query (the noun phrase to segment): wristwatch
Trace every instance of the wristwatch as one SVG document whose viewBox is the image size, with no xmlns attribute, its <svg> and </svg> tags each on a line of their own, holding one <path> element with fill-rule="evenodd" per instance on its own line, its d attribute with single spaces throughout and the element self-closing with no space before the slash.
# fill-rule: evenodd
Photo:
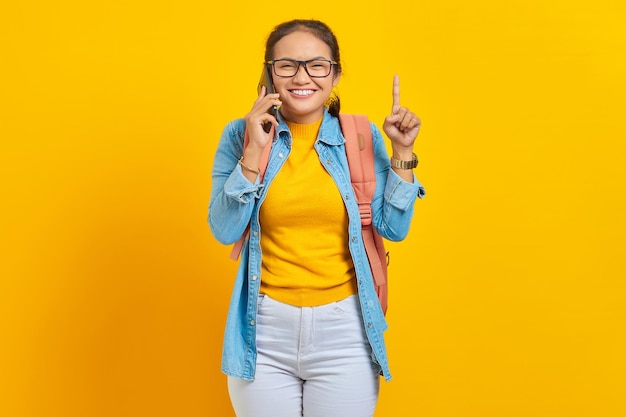
<svg viewBox="0 0 626 417">
<path fill-rule="evenodd" d="M 418 159 L 415 153 L 413 153 L 413 159 L 410 161 L 401 160 L 395 159 L 392 157 L 391 159 L 391 163 L 392 167 L 400 169 L 413 169 L 417 167 L 418 163 Z"/>
</svg>

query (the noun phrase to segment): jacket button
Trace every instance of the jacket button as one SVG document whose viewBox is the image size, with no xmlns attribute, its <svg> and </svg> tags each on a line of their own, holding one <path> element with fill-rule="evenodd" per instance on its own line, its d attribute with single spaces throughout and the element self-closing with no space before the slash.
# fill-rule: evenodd
<svg viewBox="0 0 626 417">
<path fill-rule="evenodd" d="M 257 280 L 257 276 L 255 275 L 254 275 L 251 277 L 252 281 L 256 281 Z"/>
<path fill-rule="evenodd" d="M 251 320 L 250 323 L 253 327 L 255 324 L 255 320 Z M 369 323 L 368 326 L 369 328 Z"/>
<path fill-rule="evenodd" d="M 353 242 L 357 241 L 356 240 L 356 237 L 352 237 L 351 240 Z"/>
<path fill-rule="evenodd" d="M 371 323 L 367 323 L 367 327 L 370 328 L 371 328 Z"/>
</svg>

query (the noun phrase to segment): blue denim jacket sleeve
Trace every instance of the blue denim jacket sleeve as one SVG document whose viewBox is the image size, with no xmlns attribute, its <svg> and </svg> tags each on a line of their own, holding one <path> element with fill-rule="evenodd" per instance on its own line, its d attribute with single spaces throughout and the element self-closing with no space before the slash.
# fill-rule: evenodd
<svg viewBox="0 0 626 417">
<path fill-rule="evenodd" d="M 385 142 L 379 130 L 375 124 L 371 123 L 371 127 L 375 156 L 375 164 L 377 175 L 377 184 L 374 199 L 372 203 L 373 225 L 379 234 L 390 241 L 399 241 L 404 239 L 408 233 L 413 214 L 414 204 L 417 198 L 424 198 L 425 190 L 414 174 L 412 183 L 405 181 L 391 169 L 390 161 Z"/>
<path fill-rule="evenodd" d="M 241 166 L 237 163 L 243 152 L 243 148 L 245 129 L 245 122 L 242 118 L 228 123 L 220 139 L 215 156 L 212 174 L 212 188 L 209 207 L 208 223 L 213 234 L 218 241 L 223 244 L 235 243 L 244 232 L 249 222 L 261 189 L 263 187 L 258 176 L 253 184 L 243 175 Z"/>
</svg>

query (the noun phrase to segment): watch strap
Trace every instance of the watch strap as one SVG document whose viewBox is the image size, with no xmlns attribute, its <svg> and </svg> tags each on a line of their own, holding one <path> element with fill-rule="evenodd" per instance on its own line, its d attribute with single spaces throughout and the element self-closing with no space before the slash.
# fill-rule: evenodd
<svg viewBox="0 0 626 417">
<path fill-rule="evenodd" d="M 395 159 L 396 158 L 391 158 L 391 163 L 392 167 L 400 169 L 413 169 L 417 167 L 418 163 L 418 159 L 415 153 L 413 153 L 413 157 L 410 161 Z"/>
</svg>

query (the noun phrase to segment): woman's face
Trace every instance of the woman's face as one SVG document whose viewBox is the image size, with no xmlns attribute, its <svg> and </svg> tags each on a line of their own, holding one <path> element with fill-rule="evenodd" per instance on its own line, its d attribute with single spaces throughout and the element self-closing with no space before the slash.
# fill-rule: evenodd
<svg viewBox="0 0 626 417">
<path fill-rule="evenodd" d="M 329 97 L 333 86 L 337 84 L 339 76 L 335 74 L 335 67 L 333 66 L 330 76 L 323 78 L 313 78 L 308 75 L 304 67 L 300 66 L 296 75 L 288 78 L 279 77 L 273 74 L 273 81 L 276 92 L 280 94 L 281 106 L 281 114 L 289 121 L 301 124 L 309 124 L 318 121 L 323 115 L 325 103 Z M 302 61 L 318 58 L 332 60 L 331 51 L 329 46 L 310 32 L 302 31 L 297 31 L 283 37 L 274 47 L 274 60 L 283 59 L 290 59 Z"/>
</svg>

